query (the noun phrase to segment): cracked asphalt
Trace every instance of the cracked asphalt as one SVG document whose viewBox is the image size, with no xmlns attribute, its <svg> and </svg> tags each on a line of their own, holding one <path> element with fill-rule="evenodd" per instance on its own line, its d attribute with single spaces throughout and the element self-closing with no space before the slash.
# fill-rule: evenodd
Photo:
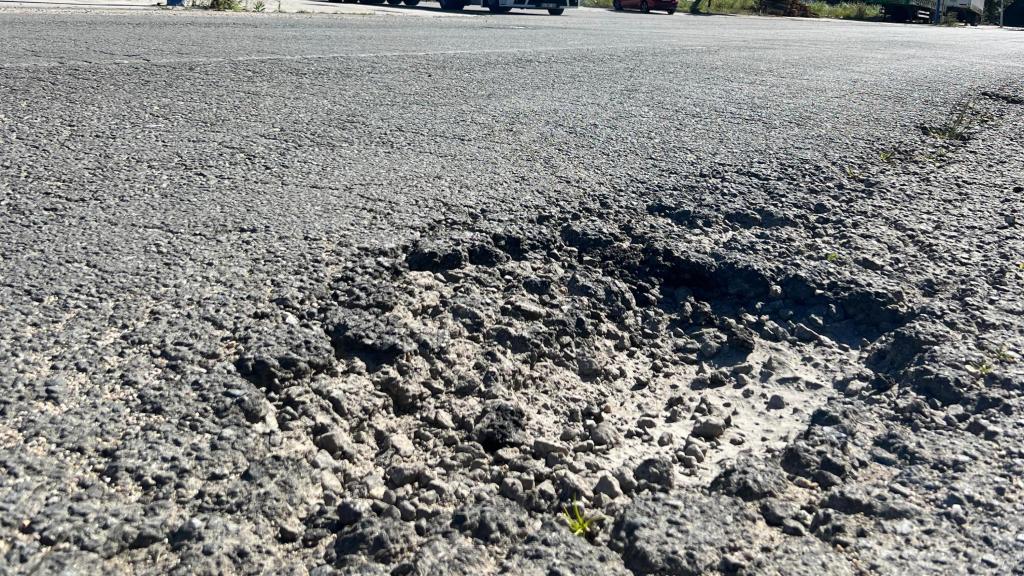
<svg viewBox="0 0 1024 576">
<path fill-rule="evenodd" d="M 0 572 L 108 573 L 327 572 L 327 564 L 344 571 L 344 550 L 307 535 L 321 529 L 315 507 L 336 509 L 347 496 L 291 484 L 289 477 L 314 476 L 313 458 L 281 464 L 299 424 L 239 426 L 221 401 L 245 396 L 233 383 L 239 351 L 271 325 L 281 302 L 326 297 L 340 274 L 362 259 L 392 257 L 417 239 L 578 210 L 593 216 L 668 202 L 711 180 L 722 184 L 696 195 L 698 208 L 757 202 L 782 206 L 830 181 L 848 179 L 884 152 L 917 145 L 922 126 L 940 124 L 954 106 L 1019 78 L 1024 67 L 1023 32 L 775 18 L 616 13 L 599 10 L 493 16 L 479 10 L 433 18 L 138 11 L 78 13 L 0 9 L 0 392 Z M 999 189 L 1001 210 L 1020 211 L 1020 171 L 1012 156 L 995 177 L 945 178 L 920 169 L 904 190 L 914 206 L 924 189 L 950 207 L 952 190 Z M 387 573 L 407 553 L 358 545 L 359 553 L 377 562 L 354 571 Z M 960 207 L 964 225 L 940 240 L 950 246 L 973 218 L 997 220 L 993 198 Z M 872 567 L 870 574 L 938 567 L 914 559 Z M 993 245 L 987 235 L 960 265 L 984 269 L 983 255 Z M 729 245 L 732 233 L 718 230 L 687 242 Z M 628 562 L 633 574 L 693 570 Z M 859 216 L 908 220 L 882 212 L 900 204 L 879 202 Z M 282 321 L 292 328 L 320 314 L 294 309 Z M 1007 319 L 1020 312 L 1014 300 L 991 304 Z M 889 289 L 916 275 L 902 270 L 883 279 Z M 990 323 L 1020 336 L 1020 320 Z M 1004 127 L 1000 142 L 1020 147 L 1012 129 Z M 525 573 L 547 573 L 548 565 L 520 564 Z M 725 560 L 692 573 L 732 570 Z M 231 488 L 239 476 L 262 491 Z M 352 472 L 336 472 L 346 486 L 359 484 Z"/>
</svg>

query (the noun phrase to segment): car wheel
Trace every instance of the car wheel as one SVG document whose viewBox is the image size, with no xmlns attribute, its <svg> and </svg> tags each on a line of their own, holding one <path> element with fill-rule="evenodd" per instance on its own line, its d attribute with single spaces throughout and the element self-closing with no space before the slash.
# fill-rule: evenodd
<svg viewBox="0 0 1024 576">
<path fill-rule="evenodd" d="M 553 9 L 548 9 L 548 13 L 551 15 L 556 16 L 562 15 L 564 13 L 564 9 L 562 8 L 555 8 Z"/>
<path fill-rule="evenodd" d="M 490 0 L 486 3 L 488 9 L 491 13 L 498 14 L 502 14 L 507 13 L 512 9 L 509 7 L 503 7 L 499 5 L 498 0 Z"/>
<path fill-rule="evenodd" d="M 402 0 L 387 0 L 387 4 L 394 6 L 399 5 L 402 3 Z"/>
<path fill-rule="evenodd" d="M 676 10 L 674 9 L 671 9 L 667 10 L 667 12 L 668 15 L 672 15 L 674 14 Z"/>
<path fill-rule="evenodd" d="M 646 0 L 642 0 L 640 7 L 641 11 L 644 13 L 649 13 L 650 11 L 648 4 Z"/>
<path fill-rule="evenodd" d="M 420 0 L 404 0 L 404 4 L 407 6 L 414 6 L 418 5 Z"/>
<path fill-rule="evenodd" d="M 464 7 L 464 3 L 460 0 L 440 0 L 441 9 L 448 11 L 461 11 Z"/>
<path fill-rule="evenodd" d="M 623 9 L 620 0 L 613 0 L 612 6 L 615 11 L 622 11 Z"/>
</svg>

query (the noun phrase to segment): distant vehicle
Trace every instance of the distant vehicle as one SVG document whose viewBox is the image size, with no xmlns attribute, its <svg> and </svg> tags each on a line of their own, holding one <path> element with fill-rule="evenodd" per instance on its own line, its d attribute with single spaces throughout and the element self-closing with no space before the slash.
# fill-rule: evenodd
<svg viewBox="0 0 1024 576">
<path fill-rule="evenodd" d="M 546 9 L 550 15 L 562 15 L 566 8 L 579 8 L 579 0 L 438 0 L 442 10 L 451 11 L 460 11 L 469 6 L 480 6 L 488 8 L 492 13 L 506 13 L 514 9 Z M 417 6 L 421 0 L 387 0 L 387 4 L 395 6 L 402 4 L 409 6 Z M 386 0 L 357 0 L 361 3 L 368 4 L 383 4 Z"/>
<path fill-rule="evenodd" d="M 985 9 L 985 0 L 946 0 L 944 6 L 947 14 L 954 14 L 960 22 L 965 22 L 973 26 L 977 26 L 981 22 Z"/>
<path fill-rule="evenodd" d="M 646 14 L 652 10 L 663 10 L 670 14 L 674 14 L 677 8 L 677 0 L 613 0 L 613 8 L 617 11 L 621 11 L 625 9 L 638 9 Z"/>
<path fill-rule="evenodd" d="M 937 2 L 930 0 L 864 0 L 869 4 L 873 4 L 882 6 L 887 19 L 898 22 L 923 21 L 931 21 L 934 17 Z M 962 22 L 975 26 L 980 23 L 984 12 L 985 0 L 942 0 L 942 14 L 951 16 Z"/>
</svg>

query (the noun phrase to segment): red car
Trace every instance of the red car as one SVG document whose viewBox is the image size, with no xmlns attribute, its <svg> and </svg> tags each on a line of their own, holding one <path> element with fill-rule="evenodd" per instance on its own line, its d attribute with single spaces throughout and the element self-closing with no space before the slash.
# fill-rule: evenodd
<svg viewBox="0 0 1024 576">
<path fill-rule="evenodd" d="M 655 10 L 663 10 L 672 15 L 677 10 L 677 0 L 613 0 L 613 7 L 617 12 L 627 8 L 631 8 L 638 9 L 645 13 Z"/>
</svg>

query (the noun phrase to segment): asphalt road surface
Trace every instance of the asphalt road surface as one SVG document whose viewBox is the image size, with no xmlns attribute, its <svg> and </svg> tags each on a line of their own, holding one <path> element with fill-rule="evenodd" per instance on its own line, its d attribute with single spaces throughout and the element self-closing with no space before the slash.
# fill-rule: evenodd
<svg viewBox="0 0 1024 576">
<path fill-rule="evenodd" d="M 794 19 L 573 11 L 494 16 L 474 9 L 438 17 L 223 14 L 177 11 L 87 12 L 0 10 L 0 573 L 353 572 L 404 574 L 517 572 L 542 574 L 841 573 L 1004 573 L 1021 568 L 1020 482 L 1012 483 L 1023 454 L 992 439 L 1019 438 L 1020 281 L 1022 152 L 1019 78 L 1024 70 L 1024 31 Z M 825 380 L 827 393 L 777 386 L 789 422 L 733 442 L 702 421 L 691 437 L 620 431 L 600 440 L 601 410 L 574 409 L 553 391 L 551 407 L 487 372 L 487 366 L 529 364 L 501 335 L 488 330 L 442 352 L 423 334 L 455 330 L 417 319 L 416 302 L 464 320 L 457 295 L 480 292 L 479 317 L 530 320 L 580 307 L 528 287 L 541 304 L 501 306 L 513 275 L 618 270 L 610 246 L 659 244 L 760 263 L 756 284 L 782 273 L 800 276 L 808 294 L 776 306 L 795 338 L 759 324 L 755 349 L 814 367 L 801 378 Z M 650 265 L 616 272 L 636 306 L 652 291 L 716 311 L 676 335 L 697 342 L 692 362 L 679 362 L 678 378 L 699 379 L 707 363 L 743 380 L 749 370 L 707 360 L 742 338 L 730 327 L 766 312 L 723 288 L 730 272 L 695 272 L 697 257 L 680 257 L 701 288 L 689 292 Z M 851 411 L 874 415 L 863 451 L 801 459 L 796 432 L 809 444 Z M 783 460 L 785 473 L 751 472 L 744 486 L 708 499 L 707 486 L 743 442 L 765 461 Z M 509 271 L 454 274 L 452 246 L 479 236 L 511 255 Z M 365 327 L 340 311 L 367 309 L 362 299 L 396 290 L 405 295 L 375 310 L 411 309 L 403 329 Z M 566 529 L 557 511 L 577 496 L 608 520 L 584 543 Z M 883 434 L 943 434 L 963 444 L 932 460 Z M 970 106 L 966 142 L 929 139 L 923 131 Z M 963 452 L 985 460 L 985 481 L 950 496 Z M 624 340 L 644 351 L 674 346 L 650 335 L 658 306 Z M 650 420 L 633 380 L 612 398 Z M 956 336 L 900 336 L 925 317 Z M 1003 396 L 956 388 L 962 368 Z M 570 370 L 590 384 L 612 376 L 577 359 Z M 942 346 L 965 351 L 961 359 L 910 361 Z M 653 376 L 643 376 L 644 401 L 667 401 Z M 900 473 L 914 481 L 885 497 L 873 493 Z M 467 256 L 475 267 L 507 261 L 474 247 Z M 661 513 L 692 520 L 669 528 L 645 525 Z M 481 387 L 441 391 L 477 370 Z M 577 461 L 569 457 L 541 437 L 576 445 Z M 604 352 L 589 333 L 560 336 Z M 760 422 L 763 402 L 731 427 Z M 851 261 L 839 279 L 822 279 L 842 259 Z M 484 403 L 512 398 L 527 406 L 513 410 Z M 643 374 L 675 370 L 663 357 Z M 829 248 L 831 237 L 857 240 L 845 249 Z M 520 426 L 527 441 L 495 434 Z M 587 293 L 574 278 L 565 298 Z M 851 381 L 879 396 L 859 397 Z M 596 307 L 590 319 L 619 315 Z"/>
</svg>

